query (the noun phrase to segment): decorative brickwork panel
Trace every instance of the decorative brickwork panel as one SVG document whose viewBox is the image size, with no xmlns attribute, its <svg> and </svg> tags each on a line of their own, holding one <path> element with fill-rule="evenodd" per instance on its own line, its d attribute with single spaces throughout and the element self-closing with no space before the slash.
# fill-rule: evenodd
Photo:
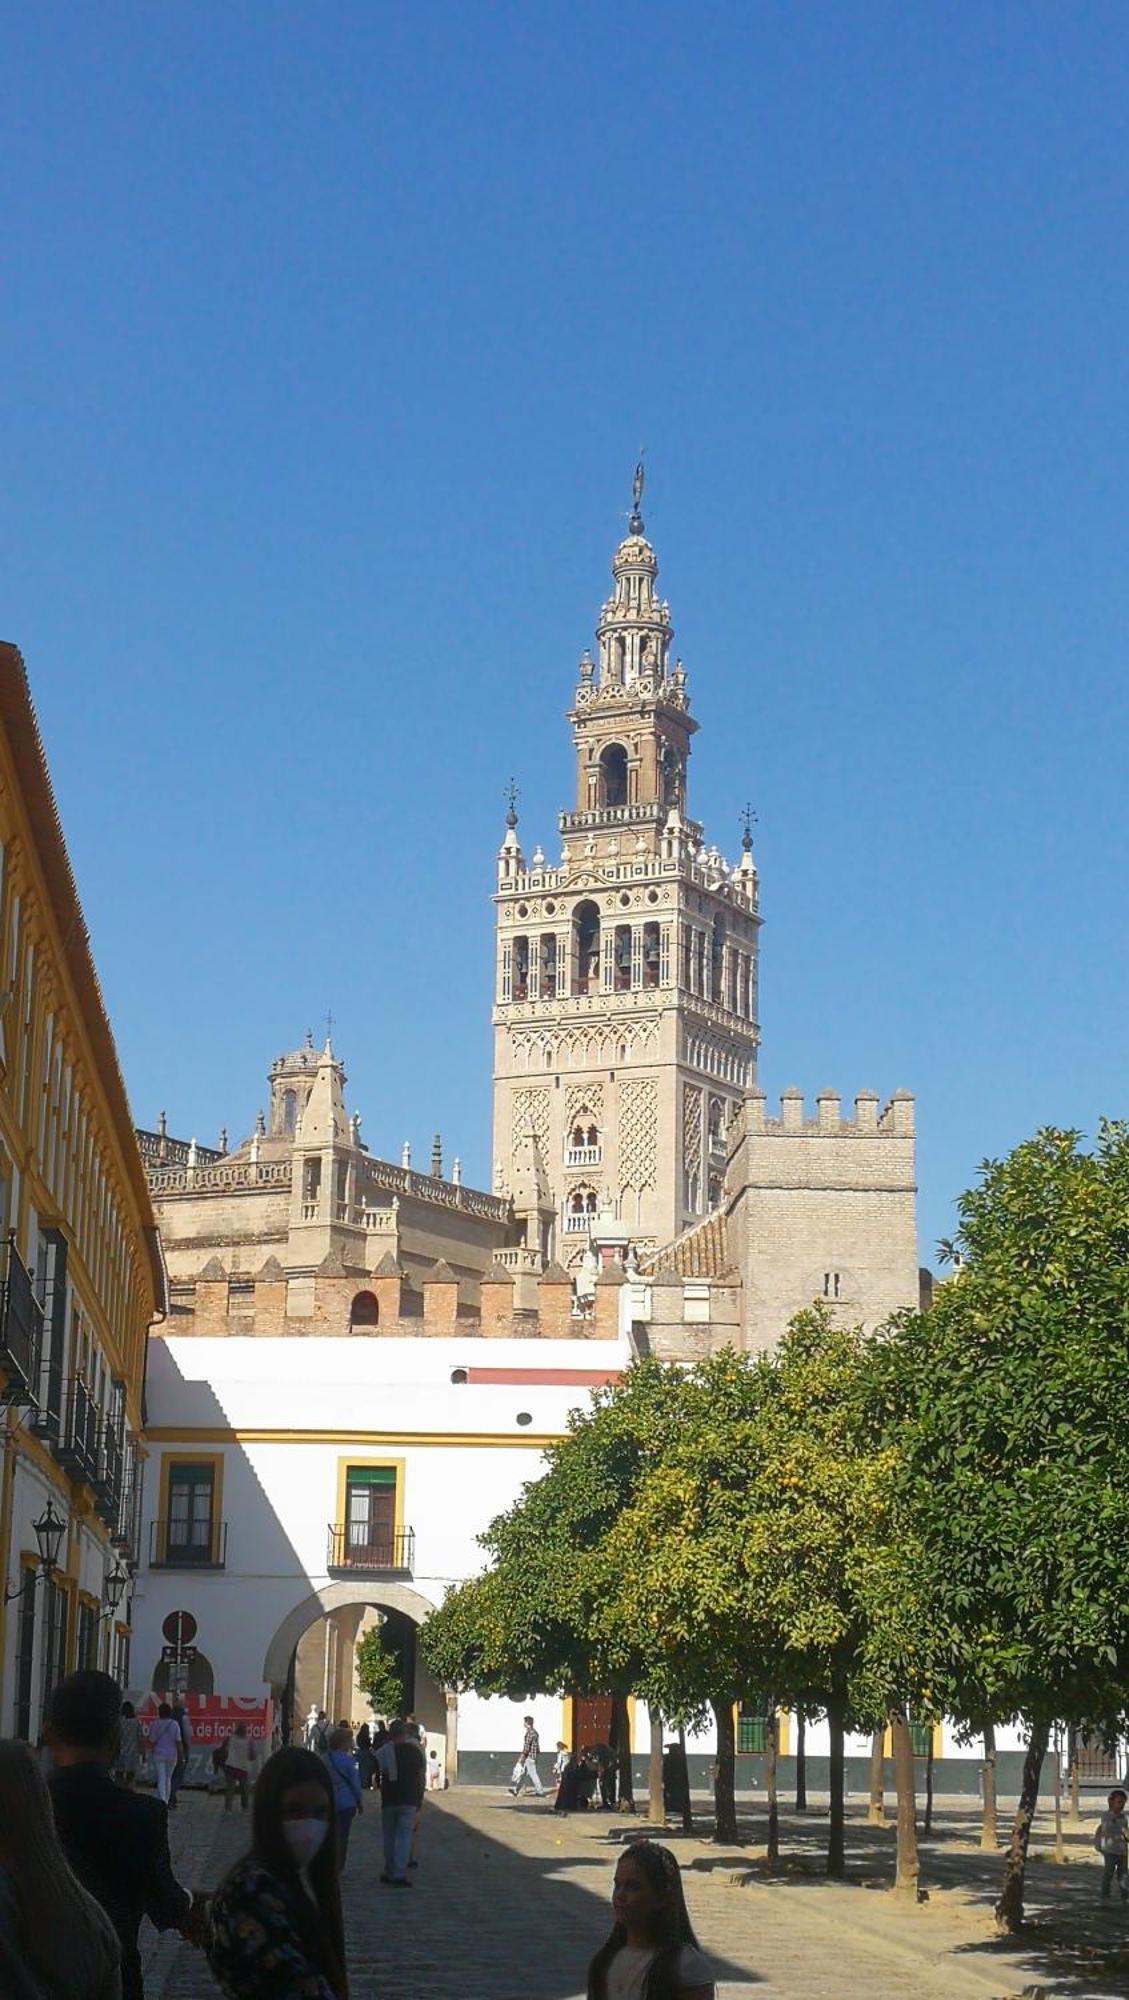
<svg viewBox="0 0 1129 2000">
<path fill-rule="evenodd" d="M 566 1129 L 570 1130 L 575 1123 L 583 1117 L 583 1122 L 588 1122 L 588 1114 L 598 1127 L 603 1128 L 604 1092 L 602 1083 L 594 1082 L 588 1085 L 569 1086 L 566 1096 Z"/>
<path fill-rule="evenodd" d="M 515 1156 L 519 1142 L 531 1128 L 540 1148 L 543 1159 L 547 1157 L 550 1129 L 550 1093 L 548 1088 L 525 1087 L 514 1091 L 513 1101 L 512 1148 Z"/>
<path fill-rule="evenodd" d="M 621 1086 L 619 1104 L 619 1154 L 621 1187 L 639 1190 L 653 1188 L 656 1184 L 657 1160 L 658 1088 L 656 1078 L 626 1079 Z"/>
<path fill-rule="evenodd" d="M 702 1162 L 702 1111 L 703 1091 L 697 1086 L 685 1085 L 683 1095 L 683 1163 L 687 1177 L 696 1176 L 700 1178 Z"/>
</svg>

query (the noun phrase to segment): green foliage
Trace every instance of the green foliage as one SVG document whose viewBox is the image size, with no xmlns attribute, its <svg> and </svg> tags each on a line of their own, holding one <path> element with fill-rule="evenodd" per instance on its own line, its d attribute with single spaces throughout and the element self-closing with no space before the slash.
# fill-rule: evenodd
<svg viewBox="0 0 1129 2000">
<path fill-rule="evenodd" d="M 355 1669 L 357 1683 L 365 1693 L 375 1715 L 388 1719 L 402 1714 L 403 1684 L 398 1661 L 385 1645 L 381 1626 L 374 1626 L 363 1637 L 356 1648 Z"/>
<path fill-rule="evenodd" d="M 737 1701 L 771 1698 L 858 1728 L 878 1727 L 895 1707 L 956 1717 L 969 1731 L 1023 1716 L 1037 1739 L 1052 1719 L 1098 1728 L 1124 1710 L 1129 1689 L 1129 1567 L 1124 1560 L 1124 1459 L 1129 1430 L 1129 1127 L 1104 1124 L 1092 1152 L 1071 1132 L 1044 1131 L 983 1173 L 960 1203 L 954 1269 L 925 1314 L 907 1314 L 876 1339 L 834 1325 L 823 1307 L 799 1314 L 772 1356 L 721 1353 L 689 1369 L 643 1360 L 571 1420 L 569 1436 L 547 1454 L 547 1469 L 481 1537 L 491 1568 L 451 1593 L 422 1636 L 428 1664 L 447 1683 L 489 1691 L 637 1692 L 671 1721 L 697 1722 Z"/>
<path fill-rule="evenodd" d="M 1126 1439 L 1129 1435 L 1129 1128 L 1105 1123 L 1093 1152 L 1082 1151 L 1077 1133 L 1047 1130 L 983 1169 L 980 1183 L 959 1203 L 961 1268 L 939 1288 L 930 1312 L 907 1318 L 883 1345 L 882 1362 L 899 1427 L 898 1506 L 913 1525 L 922 1646 L 919 1668 L 934 1704 L 980 1725 L 1017 1716 L 1097 1725 L 1124 1706 L 1129 1653 L 1129 1571 L 1124 1560 Z"/>
</svg>

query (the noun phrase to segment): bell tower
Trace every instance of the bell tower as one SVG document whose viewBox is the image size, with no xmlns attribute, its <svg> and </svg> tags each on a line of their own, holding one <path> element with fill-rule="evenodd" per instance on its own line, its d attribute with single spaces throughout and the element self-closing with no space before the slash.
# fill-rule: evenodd
<svg viewBox="0 0 1129 2000">
<path fill-rule="evenodd" d="M 758 887 L 747 824 L 739 862 L 731 868 L 688 814 L 687 768 L 693 732 L 685 668 L 673 655 L 670 607 L 657 593 L 658 559 L 643 530 L 641 464 L 636 473 L 628 531 L 612 558 L 612 590 L 598 617 L 595 658 L 585 650 L 569 717 L 576 753 L 576 809 L 560 814 L 561 859 L 551 867 L 538 847 L 527 862 L 518 838 L 515 794 L 498 860 L 494 1029 L 494 1171 L 496 1190 L 510 1192 L 533 1158 L 553 1204 L 550 1253 L 569 1266 L 578 1263 L 598 1219 L 616 1222 L 640 1252 L 670 1240 L 720 1201 L 728 1124 L 756 1074 Z"/>
</svg>

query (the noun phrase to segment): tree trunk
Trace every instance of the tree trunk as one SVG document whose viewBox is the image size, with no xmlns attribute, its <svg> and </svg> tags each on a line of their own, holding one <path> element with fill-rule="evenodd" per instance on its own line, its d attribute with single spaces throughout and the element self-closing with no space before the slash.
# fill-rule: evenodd
<svg viewBox="0 0 1129 2000">
<path fill-rule="evenodd" d="M 715 1838 L 717 1842 L 736 1843 L 738 1836 L 735 1802 L 735 1731 L 733 1705 L 727 1702 L 711 1703 L 715 1717 L 717 1733 L 717 1754 L 714 1785 L 715 1803 Z"/>
<path fill-rule="evenodd" d="M 885 1825 L 884 1792 L 884 1730 L 878 1729 L 872 1735 L 870 1759 L 869 1798 L 867 1819 L 869 1825 L 880 1826 Z"/>
<path fill-rule="evenodd" d="M 932 1831 L 934 1791 L 934 1748 L 935 1738 L 932 1724 L 930 1724 L 925 1769 L 925 1805 L 923 1821 L 923 1833 L 928 1836 Z"/>
<path fill-rule="evenodd" d="M 777 1713 L 774 1707 L 766 1715 L 766 1745 L 765 1778 L 767 1805 L 767 1858 L 770 1863 L 775 1863 L 779 1857 L 778 1768 L 779 1726 Z"/>
<path fill-rule="evenodd" d="M 648 1786 L 648 1822 L 665 1828 L 666 1818 L 663 1782 L 663 1727 L 661 1714 L 652 1704 L 649 1708 L 650 1724 L 650 1740 Z"/>
<path fill-rule="evenodd" d="M 894 1710 L 891 1714 L 892 1753 L 897 1800 L 897 1839 L 895 1888 L 898 1892 L 916 1899 L 919 1885 L 919 1860 L 916 1831 L 916 1810 L 913 1751 L 907 1720 L 903 1710 Z"/>
<path fill-rule="evenodd" d="M 1024 1892 L 1025 1870 L 1031 1826 L 1037 1802 L 1040 1776 L 1048 1741 L 1048 1726 L 1042 1722 L 1033 1724 L 1025 1756 L 1020 1795 L 1013 1823 L 1001 1895 L 995 1907 L 996 1922 L 1001 1931 L 1013 1933 L 1021 1929 L 1024 1921 Z"/>
<path fill-rule="evenodd" d="M 1051 1769 L 1054 1786 L 1055 1818 L 1055 1861 L 1062 1862 L 1066 1860 L 1066 1845 L 1062 1836 L 1062 1743 L 1056 1726 L 1053 1741 L 1051 1745 L 1051 1755 L 1054 1759 Z"/>
<path fill-rule="evenodd" d="M 806 1717 L 805 1712 L 801 1706 L 796 1712 L 796 1784 L 795 1809 L 797 1813 L 807 1812 L 806 1731 Z"/>
<path fill-rule="evenodd" d="M 686 1738 L 684 1725 L 679 1724 L 678 1738 L 681 1755 L 682 1770 L 687 1773 L 682 1808 L 682 1825 L 684 1833 L 690 1835 L 694 1834 L 694 1826 L 691 1795 L 686 1757 Z"/>
<path fill-rule="evenodd" d="M 984 1763 L 982 1769 L 983 1803 L 980 1845 L 982 1850 L 995 1852 L 998 1842 L 997 1803 L 997 1760 L 994 1724 L 985 1724 L 983 1735 L 984 1749 Z"/>
<path fill-rule="evenodd" d="M 1080 1786 L 1078 1754 L 1080 1741 L 1080 1732 L 1074 1728 L 1070 1733 L 1069 1759 L 1070 1763 L 1070 1796 L 1069 1823 L 1073 1830 L 1081 1826 L 1080 1807 Z"/>
<path fill-rule="evenodd" d="M 626 1695 L 617 1693 L 612 1696 L 610 1732 L 610 1746 L 616 1754 L 618 1804 L 622 1811 L 633 1813 L 635 1809 L 633 1786 L 629 1709 Z"/>
<path fill-rule="evenodd" d="M 845 1705 L 841 1696 L 832 1695 L 827 1704 L 830 1740 L 829 1769 L 830 1815 L 827 1872 L 830 1877 L 841 1879 L 845 1871 L 844 1820 L 845 1738 Z"/>
</svg>

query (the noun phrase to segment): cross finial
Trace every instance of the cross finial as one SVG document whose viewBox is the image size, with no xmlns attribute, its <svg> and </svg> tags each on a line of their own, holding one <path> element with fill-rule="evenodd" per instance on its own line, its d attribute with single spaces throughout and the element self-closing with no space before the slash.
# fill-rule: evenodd
<svg viewBox="0 0 1129 2000">
<path fill-rule="evenodd" d="M 746 854 L 752 850 L 752 826 L 757 823 L 757 816 L 750 803 L 747 803 L 738 815 L 742 830 L 742 849 Z"/>
<path fill-rule="evenodd" d="M 331 1040 L 334 1021 L 334 1016 L 331 1009 L 327 1009 L 326 1020 L 327 1041 Z"/>
<path fill-rule="evenodd" d="M 518 823 L 517 804 L 521 794 L 512 776 L 504 789 L 503 795 L 507 802 L 506 826 L 511 830 L 515 829 Z"/>
<path fill-rule="evenodd" d="M 645 481 L 645 447 L 641 447 L 634 473 L 632 487 L 632 508 L 629 518 L 629 529 L 632 534 L 641 535 L 644 531 L 643 519 L 640 511 Z"/>
</svg>

